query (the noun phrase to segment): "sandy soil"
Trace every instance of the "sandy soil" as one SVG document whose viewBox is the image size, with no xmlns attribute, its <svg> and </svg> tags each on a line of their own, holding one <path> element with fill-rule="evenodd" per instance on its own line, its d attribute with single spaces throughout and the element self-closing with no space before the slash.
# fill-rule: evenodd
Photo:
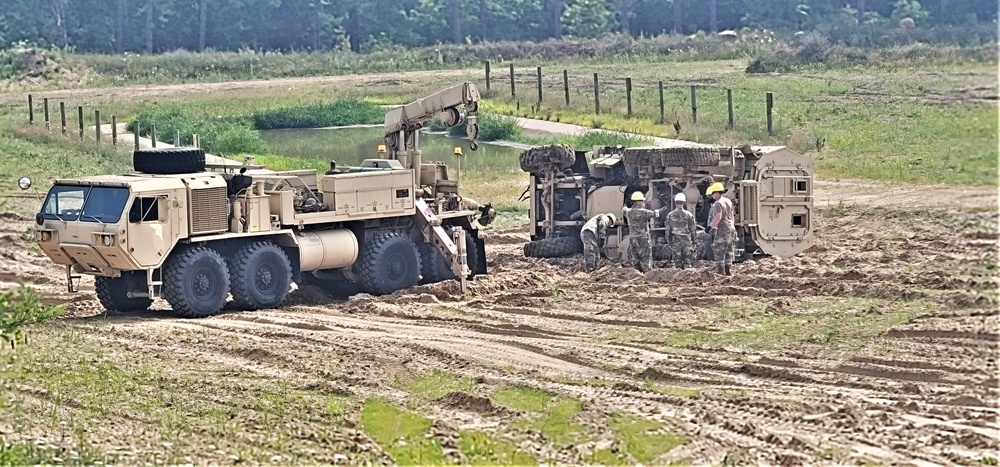
<svg viewBox="0 0 1000 467">
<path fill-rule="evenodd" d="M 793 258 L 767 258 L 739 265 L 733 278 L 714 277 L 704 268 L 688 272 L 660 268 L 644 275 L 610 263 L 592 275 L 582 272 L 582 257 L 540 261 L 520 255 L 528 234 L 521 229 L 488 231 L 489 275 L 477 278 L 463 297 L 454 282 L 423 286 L 378 299 L 364 294 L 340 298 L 311 285 L 294 293 L 285 309 L 223 314 L 209 319 L 188 320 L 175 317 L 160 300 L 149 313 L 105 315 L 97 302 L 89 279 L 80 295 L 65 293 L 63 273 L 29 244 L 30 221 L 7 213 L 0 224 L 0 289 L 23 281 L 41 290 L 51 303 L 67 303 L 66 324 L 87 327 L 96 322 L 113 323 L 88 337 L 131 352 L 156 352 L 206 364 L 220 361 L 248 373 L 298 383 L 320 380 L 350 394 L 401 397 L 385 370 L 390 367 L 413 373 L 439 368 L 476 379 L 484 389 L 507 383 L 527 384 L 581 399 L 586 410 L 577 418 L 585 425 L 618 409 L 661 421 L 692 440 L 657 460 L 663 462 L 686 458 L 695 463 L 797 464 L 869 460 L 883 463 L 978 464 L 985 454 L 998 458 L 998 408 L 996 277 L 986 265 L 997 265 L 997 194 L 961 187 L 902 187 L 888 195 L 872 194 L 866 182 L 824 182 L 817 184 L 818 242 L 809 252 Z M 666 345 L 684 331 L 715 335 L 762 316 L 719 316 L 718 306 L 759 306 L 767 319 L 783 319 L 816 312 L 847 314 L 858 300 L 874 315 L 918 303 L 927 310 L 906 323 L 857 341 L 851 348 L 829 347 L 820 335 L 773 346 L 700 343 Z M 510 414 L 491 408 L 482 388 L 474 394 L 454 394 L 434 404 L 435 436 L 447 437 L 449 430 L 502 425 Z M 534 436 L 528 449 L 553 451 L 564 462 L 579 462 L 586 446 L 569 449 Z M 672 387 L 702 389 L 695 397 L 681 397 L 653 389 L 643 381 Z M 198 345 L 164 336 L 197 329 Z M 317 358 L 330 350 L 349 357 L 336 363 Z M 245 345 L 233 348 L 234 335 Z"/>
</svg>

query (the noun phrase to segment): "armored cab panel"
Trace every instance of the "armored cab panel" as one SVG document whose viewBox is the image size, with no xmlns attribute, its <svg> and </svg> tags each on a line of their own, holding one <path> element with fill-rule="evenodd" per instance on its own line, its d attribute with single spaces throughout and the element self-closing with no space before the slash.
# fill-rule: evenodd
<svg viewBox="0 0 1000 467">
<path fill-rule="evenodd" d="M 813 166 L 812 161 L 784 147 L 759 148 L 761 155 L 751 172 L 752 179 L 743 182 L 739 188 L 741 190 L 739 215 L 743 224 L 763 253 L 782 257 L 791 256 L 809 248 L 814 243 L 813 212 Z"/>
<path fill-rule="evenodd" d="M 613 214 L 618 218 L 622 217 L 621 212 L 625 202 L 625 195 L 620 186 L 615 185 L 613 186 L 604 186 L 590 191 L 586 201 L 586 210 L 587 218 L 591 218 L 601 214 Z"/>
</svg>

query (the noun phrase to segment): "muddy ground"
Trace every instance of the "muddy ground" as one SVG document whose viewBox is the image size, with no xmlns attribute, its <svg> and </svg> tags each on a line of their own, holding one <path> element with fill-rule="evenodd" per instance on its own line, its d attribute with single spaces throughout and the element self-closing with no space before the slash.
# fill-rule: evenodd
<svg viewBox="0 0 1000 467">
<path fill-rule="evenodd" d="M 420 406 L 435 423 L 431 434 L 445 442 L 457 430 L 503 431 L 514 415 L 493 405 L 485 395 L 506 384 L 524 384 L 581 400 L 584 410 L 574 419 L 586 427 L 590 442 L 563 446 L 531 431 L 517 439 L 521 450 L 561 462 L 585 462 L 587 450 L 610 442 L 600 425 L 613 412 L 622 411 L 662 422 L 667 429 L 685 435 L 688 441 L 653 462 L 776 464 L 879 462 L 884 463 L 978 464 L 998 458 L 997 298 L 997 194 L 951 187 L 924 187 L 869 200 L 851 182 L 818 184 L 818 241 L 809 252 L 792 258 L 764 258 L 736 266 L 733 278 L 714 277 L 705 267 L 691 271 L 660 269 L 644 274 L 609 263 L 592 275 L 582 272 L 582 257 L 538 261 L 521 256 L 525 228 L 487 232 L 489 275 L 476 278 L 464 297 L 453 282 L 415 288 L 378 299 L 364 294 L 339 298 L 311 285 L 296 291 L 285 309 L 226 313 L 212 318 L 191 320 L 174 317 L 162 300 L 145 314 L 105 314 L 94 297 L 91 280 L 77 296 L 64 292 L 63 274 L 26 241 L 30 221 L 8 213 L 2 220 L 0 287 L 6 289 L 21 281 L 40 289 L 51 303 L 66 303 L 67 313 L 59 323 L 79 329 L 79 337 L 124 360 L 154 354 L 166 368 L 228 368 L 243 381 L 274 378 L 305 387 L 321 384 L 338 394 L 377 395 L 405 404 L 413 397 L 397 385 L 398 376 L 444 370 L 475 379 L 475 387 Z M 353 430 L 336 441 L 348 456 L 381 451 L 365 434 Z M 104 415 L 111 426 L 141 428 L 142 421 L 122 412 Z M 136 447 L 117 427 L 106 434 L 109 445 Z M 217 380 L 200 397 L 227 385 Z M 34 394 L 43 388 L 21 387 L 22 393 Z M 35 436 L 56 435 L 35 427 Z"/>
</svg>

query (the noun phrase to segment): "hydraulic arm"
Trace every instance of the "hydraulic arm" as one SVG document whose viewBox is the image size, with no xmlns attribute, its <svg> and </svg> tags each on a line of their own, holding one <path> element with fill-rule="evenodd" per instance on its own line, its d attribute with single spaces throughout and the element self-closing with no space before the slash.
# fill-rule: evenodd
<svg viewBox="0 0 1000 467">
<path fill-rule="evenodd" d="M 385 114 L 384 139 L 388 150 L 396 160 L 404 160 L 409 148 L 412 168 L 419 170 L 421 162 L 418 133 L 427 121 L 437 116 L 446 127 L 453 127 L 462 123 L 463 117 L 459 108 L 464 106 L 465 112 L 464 121 L 466 125 L 466 133 L 471 142 L 470 148 L 475 151 L 478 146 L 475 140 L 478 136 L 477 112 L 480 96 L 478 90 L 473 84 L 465 82 L 402 106 L 391 109 Z"/>
</svg>

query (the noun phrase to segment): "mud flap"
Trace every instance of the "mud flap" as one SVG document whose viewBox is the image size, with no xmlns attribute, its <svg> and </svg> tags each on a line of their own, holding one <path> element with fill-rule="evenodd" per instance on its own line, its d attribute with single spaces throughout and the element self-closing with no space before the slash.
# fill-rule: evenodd
<svg viewBox="0 0 1000 467">
<path fill-rule="evenodd" d="M 782 257 L 794 256 L 812 246 L 814 240 L 812 211 L 813 205 L 812 191 L 813 179 L 811 161 L 786 149 L 763 155 L 754 168 L 754 180 L 740 183 L 739 220 L 762 253 Z"/>
</svg>

